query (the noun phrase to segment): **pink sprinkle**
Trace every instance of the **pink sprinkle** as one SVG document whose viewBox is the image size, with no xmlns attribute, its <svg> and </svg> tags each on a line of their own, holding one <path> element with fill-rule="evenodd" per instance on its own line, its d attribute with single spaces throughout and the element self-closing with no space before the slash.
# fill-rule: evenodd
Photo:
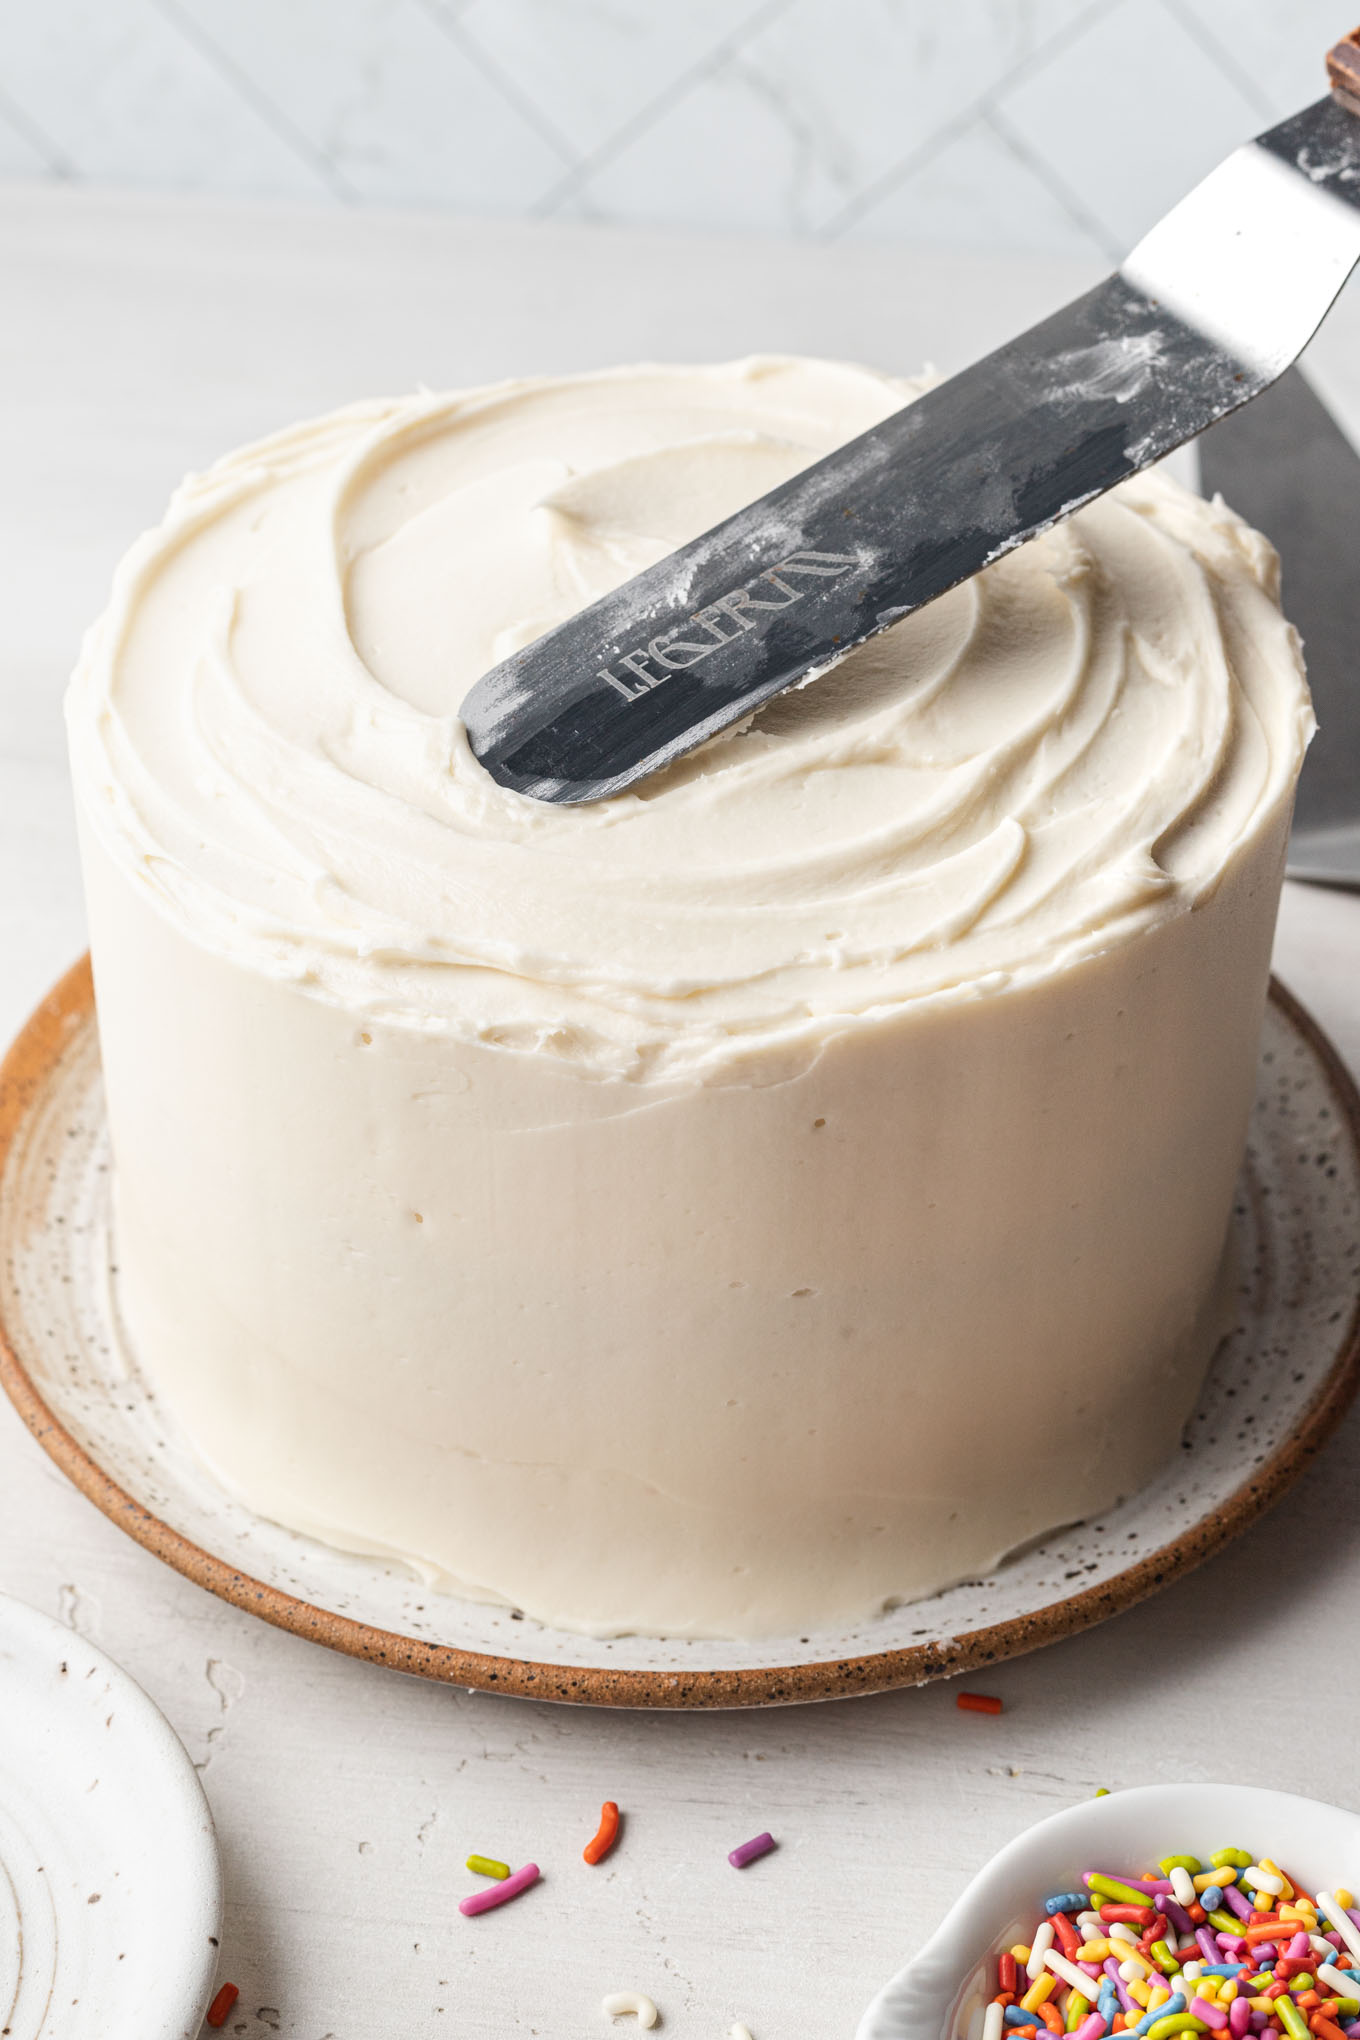
<svg viewBox="0 0 1360 2040">
<path fill-rule="evenodd" d="M 1287 1955 L 1292 1959 L 1296 1959 L 1306 1956 L 1310 1953 L 1310 1941 L 1307 1932 L 1300 1931 L 1290 1942 L 1286 1951 Z"/>
<path fill-rule="evenodd" d="M 1244 1997 L 1239 1997 L 1230 2004 L 1228 2010 L 1229 2027 L 1234 2040 L 1245 2040 L 1245 2036 L 1251 2029 L 1251 2009 L 1248 2000 Z"/>
<path fill-rule="evenodd" d="M 728 1861 L 734 1867 L 741 1870 L 776 1847 L 771 1833 L 765 1832 L 729 1852 Z"/>
<path fill-rule="evenodd" d="M 459 1911 L 466 1916 L 474 1916 L 495 1908 L 519 1896 L 539 1879 L 540 1873 L 537 1864 L 529 1863 L 511 1876 L 469 1896 L 460 1902 Z"/>
<path fill-rule="evenodd" d="M 1092 2011 L 1075 2030 L 1072 2040 L 1104 2040 L 1106 2021 L 1102 2015 Z"/>
<path fill-rule="evenodd" d="M 1192 1999 L 1189 2009 L 1190 2016 L 1200 2020 L 1207 2026 L 1218 2031 L 1226 2029 L 1229 2024 L 1227 2012 L 1216 2004 L 1212 2004 L 1197 1995 Z"/>
</svg>

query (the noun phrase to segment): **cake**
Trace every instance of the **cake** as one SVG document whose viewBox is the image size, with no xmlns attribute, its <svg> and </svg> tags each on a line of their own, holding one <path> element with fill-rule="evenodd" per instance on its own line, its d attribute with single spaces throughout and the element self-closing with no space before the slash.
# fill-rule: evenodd
<svg viewBox="0 0 1360 2040">
<path fill-rule="evenodd" d="M 1142 474 L 625 796 L 567 809 L 501 790 L 471 756 L 457 707 L 481 672 L 573 611 L 910 399 L 921 386 L 843 365 L 765 357 L 717 367 L 651 367 L 362 404 L 264 441 L 189 479 L 125 562 L 75 673 L 67 703 L 113 1157 L 119 1318 L 137 1361 L 204 1462 L 257 1512 L 345 1549 L 405 1559 L 435 1584 L 580 1632 L 760 1637 L 853 1623 L 986 1570 L 1023 1543 L 1135 1490 L 1173 1451 L 1227 1317 L 1229 1213 L 1242 1154 L 1294 784 L 1312 724 L 1296 636 L 1280 614 L 1274 553 L 1230 511 Z"/>
</svg>

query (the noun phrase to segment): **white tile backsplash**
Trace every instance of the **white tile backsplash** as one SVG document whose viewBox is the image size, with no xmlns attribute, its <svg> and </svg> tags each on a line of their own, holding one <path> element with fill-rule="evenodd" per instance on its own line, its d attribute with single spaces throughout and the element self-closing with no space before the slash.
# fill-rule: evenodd
<svg viewBox="0 0 1360 2040">
<path fill-rule="evenodd" d="M 1116 247 L 1126 249 L 1226 154 L 1261 128 L 1261 114 L 1162 0 L 1118 0 L 1085 33 L 1021 81 L 1003 99 L 1005 124 L 1101 224 Z"/>
<path fill-rule="evenodd" d="M 65 176 L 124 184 L 303 196 L 662 225 L 1112 258 L 1234 143 L 1323 91 L 1322 52 L 1344 27 L 1331 0 L 0 0 L 0 176 Z"/>
</svg>

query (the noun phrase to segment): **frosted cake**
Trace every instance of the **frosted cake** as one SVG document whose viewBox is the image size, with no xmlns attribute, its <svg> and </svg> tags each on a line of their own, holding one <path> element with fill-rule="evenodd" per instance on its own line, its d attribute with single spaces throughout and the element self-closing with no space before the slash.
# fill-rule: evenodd
<svg viewBox="0 0 1360 2040">
<path fill-rule="evenodd" d="M 846 1624 L 990 1567 L 1008 1551 L 1137 1487 L 1173 1449 L 1225 1320 L 1225 1239 L 1246 1124 L 1293 789 L 1312 723 L 1295 635 L 1279 612 L 1275 555 L 1233 514 L 1152 473 L 1130 482 L 631 794 L 571 809 L 501 791 L 470 755 L 456 707 L 479 673 L 569 613 L 908 400 L 918 387 L 845 365 L 763 358 L 715 368 L 646 368 L 361 405 L 255 445 L 187 482 L 119 571 L 110 608 L 89 636 L 67 702 L 114 1158 L 120 1313 L 137 1356 L 206 1462 L 256 1510 L 345 1548 L 399 1556 L 454 1590 L 578 1630 L 748 1637 Z"/>
</svg>

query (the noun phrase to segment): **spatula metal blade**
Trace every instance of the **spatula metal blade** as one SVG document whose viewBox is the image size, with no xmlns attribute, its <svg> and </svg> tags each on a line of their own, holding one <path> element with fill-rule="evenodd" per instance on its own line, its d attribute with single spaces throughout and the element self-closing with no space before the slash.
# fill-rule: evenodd
<svg viewBox="0 0 1360 2040">
<path fill-rule="evenodd" d="M 478 680 L 460 710 L 475 754 L 499 784 L 542 800 L 574 804 L 615 795 L 745 716 L 783 689 L 817 676 L 863 642 L 1180 445 L 1264 390 L 1302 351 L 1360 256 L 1360 119 L 1327 98 L 1235 152 L 1153 229 L 1112 277 L 526 647 Z"/>
</svg>

